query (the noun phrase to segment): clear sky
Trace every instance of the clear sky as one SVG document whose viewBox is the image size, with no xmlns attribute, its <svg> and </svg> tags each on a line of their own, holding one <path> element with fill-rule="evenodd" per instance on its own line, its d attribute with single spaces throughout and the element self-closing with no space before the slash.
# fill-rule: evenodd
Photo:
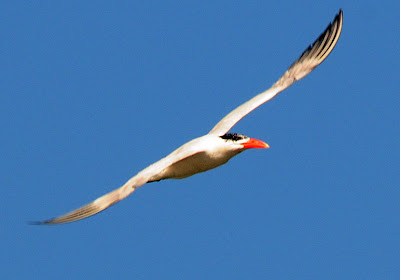
<svg viewBox="0 0 400 280">
<path fill-rule="evenodd" d="M 400 203 L 399 174 L 400 166 L 399 83 L 400 48 L 399 1 L 389 1 L 282 1 L 65 1 L 3 1 L 0 5 L 0 128 L 0 172 L 1 178 L 0 279 L 400 279 Z M 146 185 L 125 200 L 96 216 L 75 223 L 58 226 L 30 226 L 25 222 L 50 218 L 76 208 L 119 186 L 142 169 L 191 139 L 207 133 L 226 113 L 271 85 L 333 19 L 340 7 L 344 12 L 344 24 L 341 38 L 330 56 L 311 74 L 246 117 L 232 130 L 268 142 L 271 149 L 245 151 L 220 168 L 182 180 L 169 180 Z"/>
</svg>

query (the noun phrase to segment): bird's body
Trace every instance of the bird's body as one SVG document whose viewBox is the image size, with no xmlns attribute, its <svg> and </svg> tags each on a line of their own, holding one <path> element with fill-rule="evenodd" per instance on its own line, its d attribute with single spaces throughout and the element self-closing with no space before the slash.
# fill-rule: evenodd
<svg viewBox="0 0 400 280">
<path fill-rule="evenodd" d="M 59 217 L 44 221 L 35 224 L 57 224 L 71 222 L 94 215 L 125 198 L 138 188 L 146 183 L 168 179 L 182 179 L 217 167 L 226 163 L 233 157 L 247 149 L 256 148 L 269 148 L 267 143 L 239 134 L 228 132 L 237 122 L 250 112 L 272 98 L 295 82 L 308 74 L 324 60 L 332 51 L 340 35 L 343 22 L 343 14 L 341 9 L 333 21 L 313 44 L 308 47 L 299 58 L 293 63 L 279 80 L 269 89 L 251 99 L 234 110 L 222 119 L 208 134 L 190 141 L 180 147 L 164 158 L 145 168 L 119 188 L 98 198 L 92 202 L 84 206 Z"/>
<path fill-rule="evenodd" d="M 157 181 L 165 179 L 180 179 L 188 177 L 198 173 L 204 172 L 224 164 L 236 155 L 244 151 L 243 146 L 237 143 L 238 141 L 233 142 L 232 139 L 225 139 L 215 135 L 208 134 L 190 141 L 183 145 L 166 157 L 155 163 L 155 165 L 161 163 L 165 160 L 181 153 L 185 153 L 188 156 L 175 162 L 157 174 L 151 177 L 150 181 Z M 251 139 L 251 148 L 268 148 L 267 144 L 261 141 L 258 143 L 256 139 Z M 244 138 L 242 140 L 248 142 L 250 138 L 243 135 L 239 135 Z M 226 134 L 229 138 L 232 135 L 231 138 L 239 136 L 237 134 Z"/>
<path fill-rule="evenodd" d="M 204 172 L 224 164 L 231 158 L 241 152 L 239 149 L 228 149 L 224 146 L 218 145 L 221 139 L 212 135 L 207 135 L 202 137 L 194 139 L 183 146 L 182 147 L 193 145 L 195 152 L 191 155 L 172 164 L 159 173 L 153 176 L 149 181 L 157 181 L 165 179 L 182 179 L 198 173 Z"/>
</svg>

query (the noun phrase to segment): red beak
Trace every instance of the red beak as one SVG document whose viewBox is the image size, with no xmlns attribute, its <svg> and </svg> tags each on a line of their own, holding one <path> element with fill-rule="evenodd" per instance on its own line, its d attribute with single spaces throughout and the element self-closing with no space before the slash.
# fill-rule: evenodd
<svg viewBox="0 0 400 280">
<path fill-rule="evenodd" d="M 269 145 L 266 143 L 262 141 L 257 139 L 249 138 L 250 139 L 246 142 L 241 144 L 244 149 L 257 148 L 269 148 Z"/>
</svg>

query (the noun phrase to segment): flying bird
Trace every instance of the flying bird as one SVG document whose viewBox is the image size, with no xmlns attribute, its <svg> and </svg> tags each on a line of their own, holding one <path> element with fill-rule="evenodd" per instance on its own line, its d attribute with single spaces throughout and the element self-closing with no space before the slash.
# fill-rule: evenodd
<svg viewBox="0 0 400 280">
<path fill-rule="evenodd" d="M 228 162 L 231 158 L 248 149 L 255 148 L 269 148 L 268 143 L 236 133 L 229 133 L 230 129 L 242 118 L 261 105 L 271 99 L 294 83 L 307 75 L 323 61 L 327 58 L 335 46 L 341 33 L 343 22 L 343 13 L 341 9 L 325 30 L 301 55 L 269 89 L 257 95 L 232 111 L 216 124 L 208 134 L 192 140 L 183 145 L 164 158 L 147 167 L 129 180 L 121 187 L 102 196 L 90 203 L 61 216 L 47 220 L 33 223 L 34 224 L 47 225 L 67 223 L 83 219 L 98 213 L 127 197 L 138 188 L 147 183 L 167 179 L 181 179 L 215 168 Z"/>
</svg>

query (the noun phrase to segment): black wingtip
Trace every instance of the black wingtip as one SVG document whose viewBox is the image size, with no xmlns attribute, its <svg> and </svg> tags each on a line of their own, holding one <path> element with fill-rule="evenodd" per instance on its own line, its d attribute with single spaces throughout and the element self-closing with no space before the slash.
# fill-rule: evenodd
<svg viewBox="0 0 400 280">
<path fill-rule="evenodd" d="M 42 221 L 28 221 L 27 224 L 30 225 L 43 225 L 46 223 Z"/>
<path fill-rule="evenodd" d="M 28 221 L 27 224 L 30 225 L 52 225 L 51 221 L 54 219 L 49 219 L 51 220 L 39 221 Z"/>
<path fill-rule="evenodd" d="M 335 21 L 339 19 L 339 18 L 343 18 L 343 10 L 341 9 L 339 9 L 339 11 L 334 20 Z"/>
</svg>

